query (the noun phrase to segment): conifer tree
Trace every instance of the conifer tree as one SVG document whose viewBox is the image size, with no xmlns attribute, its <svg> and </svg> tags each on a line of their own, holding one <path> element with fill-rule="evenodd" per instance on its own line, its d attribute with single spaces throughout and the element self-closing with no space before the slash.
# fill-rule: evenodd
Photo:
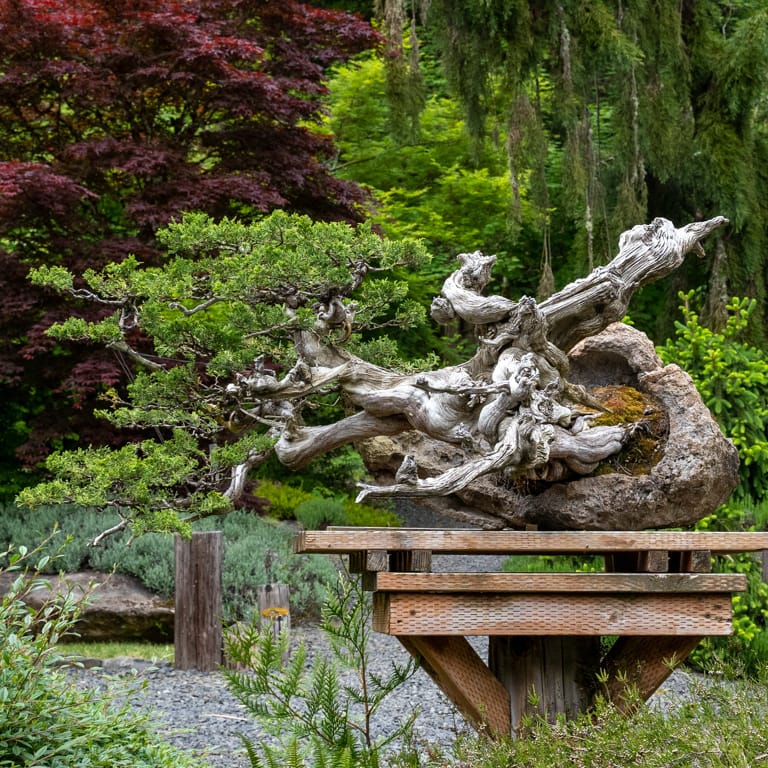
<svg viewBox="0 0 768 768">
<path fill-rule="evenodd" d="M 709 284 L 709 319 L 720 317 L 730 295 L 749 295 L 765 306 L 767 237 L 765 164 L 768 157 L 765 105 L 768 79 L 768 11 L 763 4 L 743 0 L 726 4 L 709 0 L 618 2 L 603 0 L 430 0 L 385 0 L 385 16 L 411 21 L 416 14 L 451 88 L 463 105 L 469 129 L 478 141 L 498 136 L 506 145 L 517 214 L 522 193 L 537 209 L 541 248 L 527 257 L 532 266 L 541 257 L 543 293 L 589 271 L 614 256 L 618 235 L 631 224 L 661 216 L 680 222 L 723 213 L 733 222 L 727 237 L 709 260 L 693 266 L 637 300 L 633 315 L 653 333 L 667 335 L 679 288 Z M 756 315 L 756 327 L 765 328 L 765 317 Z"/>
</svg>

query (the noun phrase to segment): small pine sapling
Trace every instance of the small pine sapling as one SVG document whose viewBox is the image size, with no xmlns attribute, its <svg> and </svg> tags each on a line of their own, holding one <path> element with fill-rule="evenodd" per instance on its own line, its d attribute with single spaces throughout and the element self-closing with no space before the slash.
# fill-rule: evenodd
<svg viewBox="0 0 768 768">
<path fill-rule="evenodd" d="M 371 668 L 370 629 L 371 602 L 357 578 L 341 573 L 338 581 L 329 591 L 323 608 L 320 626 L 329 644 L 330 654 L 317 656 L 308 669 L 306 645 L 301 641 L 284 664 L 290 645 L 286 634 L 276 637 L 257 622 L 227 635 L 225 641 L 227 656 L 246 670 L 227 670 L 226 675 L 231 691 L 264 729 L 270 741 L 258 745 L 241 735 L 252 768 L 271 768 L 275 766 L 353 766 L 357 768 L 378 768 L 386 750 L 411 743 L 416 712 L 411 713 L 395 730 L 383 736 L 376 736 L 374 725 L 377 714 L 385 700 L 414 673 L 417 664 L 411 659 L 402 664 L 393 661 L 387 675 L 376 674 Z"/>
</svg>

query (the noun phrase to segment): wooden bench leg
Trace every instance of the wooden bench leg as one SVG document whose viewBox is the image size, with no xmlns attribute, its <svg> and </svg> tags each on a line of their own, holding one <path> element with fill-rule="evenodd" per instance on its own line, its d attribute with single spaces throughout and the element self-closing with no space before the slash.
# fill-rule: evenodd
<svg viewBox="0 0 768 768">
<path fill-rule="evenodd" d="M 618 638 L 603 660 L 602 667 L 608 678 L 604 686 L 604 694 L 623 712 L 629 714 L 636 708 L 636 703 L 644 702 L 653 694 L 676 667 L 683 662 L 703 638 L 692 636 L 626 636 Z M 638 698 L 627 697 L 627 686 L 636 687 Z"/>
<path fill-rule="evenodd" d="M 549 717 L 561 714 L 572 717 L 585 710 L 591 701 L 596 683 L 596 669 L 591 666 L 599 657 L 599 637 L 551 636 L 546 637 L 524 636 L 490 636 L 489 641 L 489 667 L 510 694 L 512 735 L 519 730 L 524 713 L 537 713 Z"/>
<path fill-rule="evenodd" d="M 397 636 L 403 646 L 414 656 L 419 659 L 423 667 L 468 721 L 479 730 L 486 730 L 494 737 L 507 736 L 511 733 L 510 716 L 510 697 L 508 692 L 491 672 L 466 639 L 461 636 L 415 636 Z"/>
</svg>

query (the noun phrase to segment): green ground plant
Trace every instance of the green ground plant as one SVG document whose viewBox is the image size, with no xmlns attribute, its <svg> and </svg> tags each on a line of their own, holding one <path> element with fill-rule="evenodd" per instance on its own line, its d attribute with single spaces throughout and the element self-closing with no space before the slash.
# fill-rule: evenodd
<svg viewBox="0 0 768 768">
<path fill-rule="evenodd" d="M 493 743 L 485 739 L 468 739 L 456 745 L 451 756 L 433 763 L 434 768 L 549 768 L 564 766 L 579 768 L 625 768 L 630 765 L 648 768 L 749 768 L 763 764 L 768 752 L 768 731 L 765 726 L 768 715 L 768 692 L 763 684 L 720 685 L 711 680 L 703 679 L 696 683 L 685 700 L 668 709 L 642 707 L 631 717 L 624 716 L 608 703 L 600 701 L 593 710 L 570 721 L 559 719 L 551 722 L 541 716 L 526 721 L 522 738 Z"/>
<path fill-rule="evenodd" d="M 316 496 L 303 502 L 295 510 L 296 519 L 305 529 L 315 530 L 332 525 L 343 525 L 346 521 L 346 512 L 343 502 L 337 498 L 327 498 Z"/>
<path fill-rule="evenodd" d="M 377 713 L 389 695 L 405 682 L 416 669 L 412 660 L 403 665 L 393 662 L 388 675 L 380 677 L 371 671 L 370 629 L 371 597 L 363 591 L 358 579 L 342 573 L 324 603 L 320 625 L 329 642 L 330 657 L 318 655 L 308 664 L 306 648 L 302 643 L 293 651 L 287 664 L 283 660 L 289 648 L 286 634 L 277 639 L 258 622 L 227 635 L 225 642 L 227 656 L 245 667 L 245 671 L 229 670 L 225 672 L 231 691 L 271 737 L 257 744 L 242 736 L 252 768 L 377 768 L 396 765 L 420 765 L 418 754 L 408 746 L 412 741 L 412 727 L 416 712 L 405 713 L 400 726 L 390 733 L 377 738 L 374 725 Z M 396 758 L 386 754 L 397 743 Z"/>
<path fill-rule="evenodd" d="M 154 737 L 149 726 L 149 715 L 137 715 L 128 703 L 116 706 L 109 695 L 73 686 L 65 673 L 52 665 L 60 656 L 55 645 L 63 638 L 72 635 L 80 606 L 71 594 L 44 603 L 37 609 L 26 606 L 25 598 L 45 584 L 40 572 L 50 566 L 50 557 L 39 549 L 8 548 L 3 554 L 4 565 L 0 572 L 15 576 L 12 586 L 0 601 L 0 768 L 192 768 L 201 764 Z"/>
<path fill-rule="evenodd" d="M 278 520 L 296 520 L 308 529 L 318 529 L 322 524 L 379 527 L 398 526 L 401 522 L 400 518 L 386 507 L 358 503 L 346 494 L 335 494 L 326 485 L 313 485 L 311 491 L 286 483 L 269 480 L 262 480 L 254 491 L 255 495 L 266 503 L 267 514 Z"/>
<path fill-rule="evenodd" d="M 100 659 L 111 659 L 119 657 L 126 657 L 146 660 L 155 663 L 161 661 L 173 663 L 174 657 L 174 645 L 168 643 L 132 642 L 89 642 L 69 639 L 66 643 L 62 643 L 57 646 L 58 653 L 71 659 L 79 657 L 86 657 Z"/>
</svg>

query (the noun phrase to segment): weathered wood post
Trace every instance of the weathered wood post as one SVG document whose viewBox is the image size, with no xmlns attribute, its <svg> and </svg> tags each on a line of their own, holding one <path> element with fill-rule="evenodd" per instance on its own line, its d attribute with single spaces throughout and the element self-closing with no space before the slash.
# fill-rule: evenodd
<svg viewBox="0 0 768 768">
<path fill-rule="evenodd" d="M 196 669 L 202 671 L 211 671 L 219 668 L 223 660 L 222 605 L 222 577 L 223 537 L 221 531 L 193 533 L 190 539 L 186 540 L 177 535 L 175 539 L 175 614 L 174 631 L 175 665 L 176 669 Z"/>
<path fill-rule="evenodd" d="M 257 595 L 258 609 L 263 630 L 271 632 L 275 641 L 278 641 L 281 635 L 289 635 L 291 627 L 290 604 L 290 589 L 287 584 L 279 583 L 268 583 L 257 588 Z M 289 656 L 287 651 L 283 657 L 283 664 L 287 663 Z"/>
</svg>

